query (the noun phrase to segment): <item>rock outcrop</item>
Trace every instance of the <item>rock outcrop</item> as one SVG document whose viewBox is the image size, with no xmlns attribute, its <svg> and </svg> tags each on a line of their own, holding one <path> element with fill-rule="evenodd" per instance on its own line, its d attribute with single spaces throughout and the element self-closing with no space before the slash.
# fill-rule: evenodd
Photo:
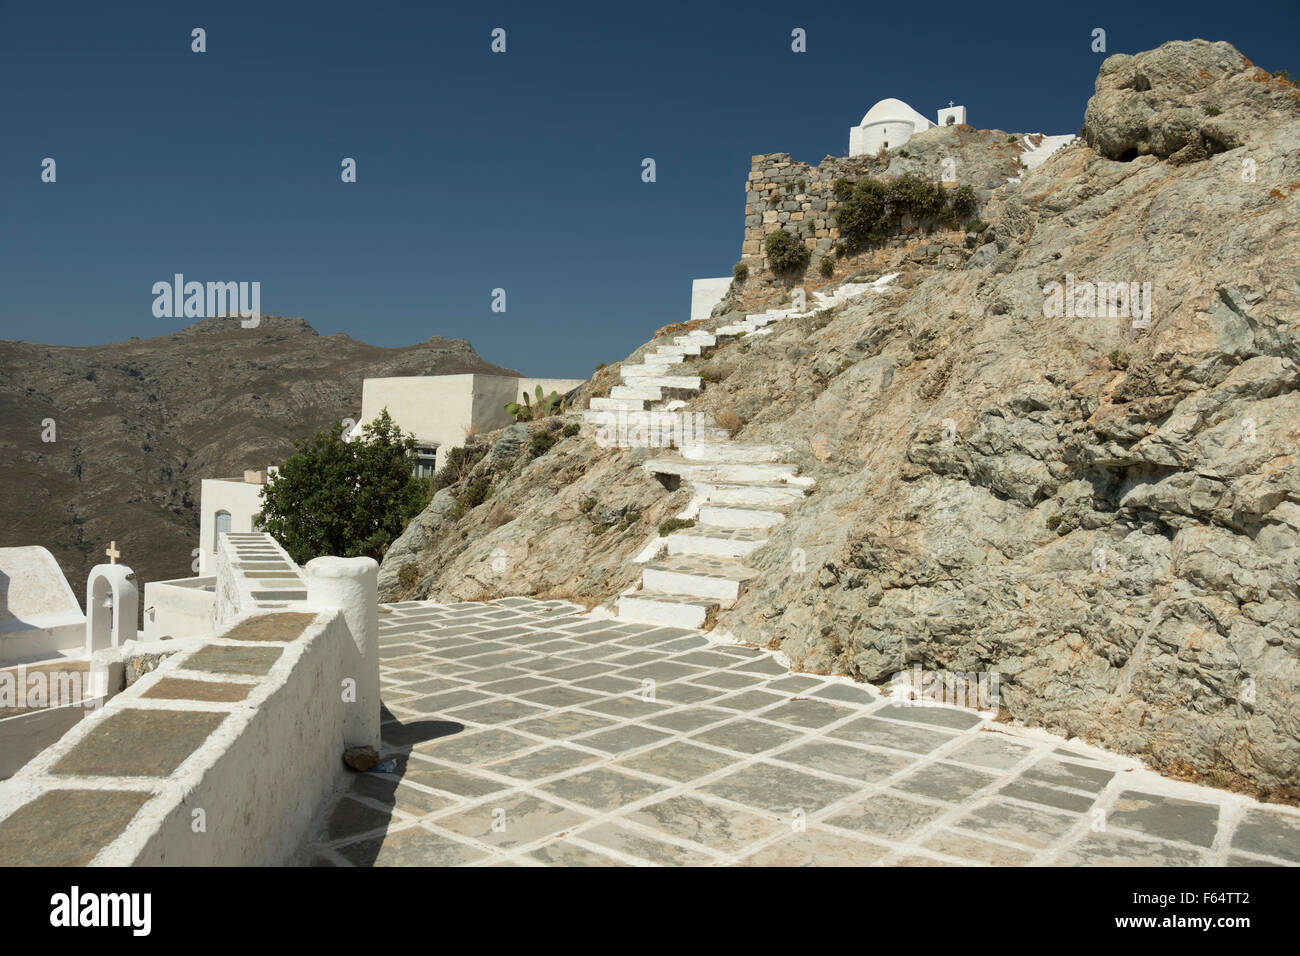
<svg viewBox="0 0 1300 956">
<path fill-rule="evenodd" d="M 1192 162 L 1244 145 L 1259 126 L 1268 123 L 1273 113 L 1296 108 L 1297 90 L 1293 85 L 1257 69 L 1229 43 L 1197 41 L 1166 43 L 1157 49 L 1134 55 L 1118 54 L 1105 60 L 1096 82 L 1096 91 L 1085 112 L 1084 137 L 1100 154 L 1110 159 L 1125 161 L 1151 154 L 1176 164 Z"/>
<path fill-rule="evenodd" d="M 991 225 L 980 236 L 942 235 L 873 251 L 853 264 L 870 277 L 900 270 L 892 292 L 778 324 L 766 338 L 741 338 L 687 364 L 709 384 L 686 408 L 732 424 L 738 441 L 786 445 L 816 488 L 746 561 L 762 572 L 716 624 L 743 639 L 784 649 L 797 668 L 879 682 L 917 665 L 931 671 L 998 673 L 1003 715 L 1142 757 L 1157 769 L 1277 799 L 1300 800 L 1300 232 L 1300 95 L 1223 44 L 1194 41 L 1106 60 L 1086 113 L 1085 137 L 993 193 L 978 214 Z M 510 521 L 492 526 L 487 503 L 458 518 L 428 517 L 438 533 L 400 559 L 419 564 L 418 594 L 449 598 L 553 589 L 592 602 L 612 599 L 636 578 L 630 559 L 684 502 L 641 473 L 646 450 L 599 449 L 581 433 L 499 475 L 492 500 L 508 505 Z M 592 500 L 639 521 L 593 536 Z M 510 555 L 506 573 L 486 574 L 494 547 Z"/>
</svg>

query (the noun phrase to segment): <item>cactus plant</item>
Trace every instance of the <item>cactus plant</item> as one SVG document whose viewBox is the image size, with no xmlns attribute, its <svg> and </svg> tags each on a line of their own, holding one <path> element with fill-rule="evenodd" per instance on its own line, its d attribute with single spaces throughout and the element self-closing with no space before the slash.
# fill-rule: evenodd
<svg viewBox="0 0 1300 956">
<path fill-rule="evenodd" d="M 513 415 L 517 421 L 536 421 L 561 412 L 564 407 L 564 401 L 555 390 L 545 397 L 542 388 L 539 384 L 535 390 L 536 403 L 531 402 L 527 391 L 522 393 L 522 402 L 509 402 L 503 407 L 507 414 Z"/>
</svg>

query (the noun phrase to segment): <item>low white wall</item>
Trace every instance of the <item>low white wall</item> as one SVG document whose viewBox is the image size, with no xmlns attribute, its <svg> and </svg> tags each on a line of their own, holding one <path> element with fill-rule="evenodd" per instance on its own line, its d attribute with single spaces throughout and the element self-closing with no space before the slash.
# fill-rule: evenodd
<svg viewBox="0 0 1300 956">
<path fill-rule="evenodd" d="M 146 583 L 143 640 L 150 641 L 197 636 L 209 636 L 213 632 L 215 617 L 215 588 L 216 576 L 213 574 L 199 577 Z"/>
<path fill-rule="evenodd" d="M 32 627 L 19 631 L 10 631 L 0 634 L 0 666 L 28 663 L 60 657 L 79 657 L 83 653 L 86 636 L 85 619 L 66 623 Z"/>
<path fill-rule="evenodd" d="M 230 716 L 178 772 L 169 777 L 158 798 L 145 806 L 129 828 L 91 863 L 98 866 L 148 865 L 257 866 L 285 864 L 301 843 L 324 800 L 344 783 L 345 732 L 353 705 L 343 703 L 338 689 L 345 676 L 356 675 L 355 646 L 341 611 L 325 611 L 298 640 L 286 644 L 283 656 L 244 702 L 230 706 Z M 141 694 L 168 675 L 184 674 L 184 658 L 170 660 L 118 697 Z M 206 832 L 193 832 L 193 809 L 205 809 Z M 261 642 L 256 646 L 281 646 Z"/>
<path fill-rule="evenodd" d="M 90 865 L 107 866 L 156 865 L 275 865 L 285 863 L 301 842 L 325 798 L 342 784 L 345 731 L 351 708 L 337 691 L 344 676 L 357 674 L 356 648 L 341 610 L 321 611 L 294 641 L 234 645 L 283 648 L 281 657 L 264 677 L 243 677 L 184 669 L 190 653 L 174 655 L 81 722 L 0 786 L 0 816 L 7 816 L 54 785 L 64 788 L 137 791 L 145 783 L 154 793 L 123 832 L 99 851 Z M 51 776 L 48 771 L 105 720 L 126 709 L 188 710 L 225 714 L 224 722 L 167 778 Z M 247 699 L 234 703 L 145 698 L 146 692 L 169 677 L 250 685 Z M 202 811 L 202 828 L 196 828 L 196 811 Z M 224 643 L 220 637 L 201 646 Z"/>
<path fill-rule="evenodd" d="M 692 288 L 690 310 L 690 320 L 696 320 L 707 319 L 713 309 L 724 297 L 732 282 L 732 277 L 699 278 L 692 281 Z"/>
<path fill-rule="evenodd" d="M 544 396 L 554 391 L 562 395 L 584 383 L 582 379 L 533 378 L 472 373 L 455 375 L 370 378 L 364 380 L 361 421 L 364 425 L 372 422 L 385 407 L 402 431 L 413 433 L 419 443 L 439 447 L 439 461 L 450 449 L 463 446 L 470 431 L 485 432 L 510 424 L 513 420 L 504 410 L 507 403 L 520 401 L 525 390 L 534 401 L 536 386 L 541 385 Z"/>
<path fill-rule="evenodd" d="M 45 748 L 53 744 L 83 718 L 104 706 L 122 688 L 124 667 L 115 651 L 95 655 L 89 671 L 79 672 L 81 700 L 75 703 L 33 710 L 0 720 L 0 781 L 10 778 Z"/>
</svg>

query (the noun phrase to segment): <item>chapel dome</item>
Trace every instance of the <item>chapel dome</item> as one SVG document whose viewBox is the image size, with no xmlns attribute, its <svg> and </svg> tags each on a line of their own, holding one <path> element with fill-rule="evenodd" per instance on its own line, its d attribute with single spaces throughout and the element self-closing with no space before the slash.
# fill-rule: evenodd
<svg viewBox="0 0 1300 956">
<path fill-rule="evenodd" d="M 864 116 L 859 126 L 864 126 L 874 123 L 887 121 L 904 122 L 915 124 L 920 124 L 923 128 L 930 125 L 929 121 L 906 103 L 896 98 L 885 98 L 873 105 Z"/>
</svg>

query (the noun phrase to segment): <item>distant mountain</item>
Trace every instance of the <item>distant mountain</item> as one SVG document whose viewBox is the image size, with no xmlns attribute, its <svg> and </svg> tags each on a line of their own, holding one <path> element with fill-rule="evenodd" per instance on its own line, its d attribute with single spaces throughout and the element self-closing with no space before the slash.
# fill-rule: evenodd
<svg viewBox="0 0 1300 956">
<path fill-rule="evenodd" d="M 0 500 L 5 504 L 0 546 L 39 544 L 51 549 L 80 597 L 90 566 L 101 561 L 111 539 L 143 581 L 191 575 L 191 549 L 198 547 L 200 479 L 242 475 L 242 471 L 274 464 L 292 451 L 292 442 L 346 418 L 358 418 L 364 377 L 477 372 L 518 374 L 482 360 L 467 340 L 439 337 L 401 348 L 374 347 L 342 334 L 321 336 L 302 318 L 263 316 L 259 328 L 243 329 L 237 319 L 209 318 L 171 334 L 92 347 L 69 347 L 0 340 Z M 54 420 L 53 442 L 44 441 L 48 418 Z"/>
</svg>

